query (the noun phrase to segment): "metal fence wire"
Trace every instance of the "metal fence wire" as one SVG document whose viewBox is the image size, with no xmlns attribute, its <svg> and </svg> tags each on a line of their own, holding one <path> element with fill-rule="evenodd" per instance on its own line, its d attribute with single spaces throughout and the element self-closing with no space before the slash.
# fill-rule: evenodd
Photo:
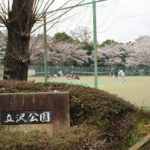
<svg viewBox="0 0 150 150">
<path fill-rule="evenodd" d="M 142 68 L 136 67 L 130 67 L 132 66 L 126 67 L 122 67 L 115 66 L 111 67 L 98 67 L 98 75 L 101 76 L 114 76 L 115 74 L 116 69 L 118 73 L 119 70 L 123 70 L 124 71 L 126 76 L 149 76 L 150 74 L 150 66 L 146 66 Z M 58 71 L 62 71 L 63 75 L 72 74 L 72 75 L 85 76 L 93 76 L 94 74 L 94 69 L 93 67 L 83 66 L 78 67 L 76 66 L 48 66 L 48 75 L 56 75 L 60 72 Z M 30 65 L 29 67 L 29 71 L 34 70 L 35 74 L 32 75 L 37 76 L 44 76 L 44 65 Z"/>
</svg>

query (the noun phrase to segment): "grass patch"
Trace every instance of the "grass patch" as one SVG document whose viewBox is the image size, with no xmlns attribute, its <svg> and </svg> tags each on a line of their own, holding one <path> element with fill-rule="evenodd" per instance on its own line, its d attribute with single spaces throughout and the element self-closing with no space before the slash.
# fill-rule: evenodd
<svg viewBox="0 0 150 150">
<path fill-rule="evenodd" d="M 122 149 L 127 149 L 129 147 L 133 146 L 135 144 L 144 137 L 150 133 L 150 115 L 145 112 L 146 111 L 140 110 L 139 110 L 136 115 L 136 123 L 134 129 L 133 127 L 133 131 L 132 129 L 129 134 L 130 134 L 129 138 L 126 143 L 122 144 Z"/>
</svg>

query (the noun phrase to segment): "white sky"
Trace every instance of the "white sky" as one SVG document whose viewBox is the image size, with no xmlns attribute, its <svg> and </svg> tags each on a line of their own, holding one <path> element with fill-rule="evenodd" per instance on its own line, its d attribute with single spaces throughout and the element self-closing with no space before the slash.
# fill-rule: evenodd
<svg viewBox="0 0 150 150">
<path fill-rule="evenodd" d="M 106 39 L 108 38 L 116 40 L 116 41 L 127 42 L 131 40 L 132 41 L 140 36 L 146 35 L 150 35 L 150 0 L 118 0 L 116 5 L 116 9 L 110 20 L 110 22 L 113 22 L 114 20 L 114 23 L 111 28 L 104 33 L 101 34 L 101 39 Z M 106 25 L 107 27 L 106 23 L 104 26 Z M 99 28 L 98 29 L 99 31 Z"/>
<path fill-rule="evenodd" d="M 119 42 L 126 42 L 133 41 L 137 38 L 141 36 L 148 35 L 150 36 L 150 0 L 108 0 L 107 2 L 103 2 L 97 3 L 97 23 L 98 41 L 101 42 L 107 39 L 112 39 Z M 53 34 L 53 32 L 59 32 L 63 31 L 68 33 L 71 31 L 69 30 L 74 30 L 79 26 L 84 27 L 84 26 L 88 27 L 91 32 L 92 32 L 92 5 L 88 5 L 88 7 L 76 8 L 70 12 L 67 16 L 75 15 L 76 13 L 76 16 L 70 18 L 66 21 L 63 23 L 58 24 L 57 28 L 48 32 L 49 34 Z M 85 0 L 85 2 L 90 1 L 92 0 Z"/>
<path fill-rule="evenodd" d="M 108 1 L 104 2 L 97 3 L 97 30 L 98 42 L 102 43 L 101 42 L 106 40 L 107 39 L 112 39 L 119 42 L 126 42 L 133 41 L 137 38 L 141 36 L 148 35 L 150 36 L 150 0 L 106 0 Z M 66 15 L 64 16 L 65 20 L 64 22 L 58 23 L 56 27 L 50 30 L 49 29 L 48 34 L 52 36 L 53 35 L 57 32 L 65 32 L 70 33 L 70 31 L 74 31 L 78 27 L 87 27 L 92 34 L 93 30 L 92 9 L 92 5 L 87 5 L 87 6 L 75 8 Z M 54 5 L 49 9 L 51 10 L 56 9 L 68 0 L 55 0 L 55 1 Z M 75 3 L 82 0 L 70 0 L 70 4 L 68 5 L 72 5 Z M 43 32 L 43 28 L 41 28 L 36 34 Z M 88 2 L 93 0 L 85 0 L 83 3 Z"/>
</svg>

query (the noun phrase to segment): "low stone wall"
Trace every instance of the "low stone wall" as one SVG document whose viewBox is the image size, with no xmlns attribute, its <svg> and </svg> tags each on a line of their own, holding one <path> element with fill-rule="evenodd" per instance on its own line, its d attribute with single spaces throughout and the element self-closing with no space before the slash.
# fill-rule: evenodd
<svg viewBox="0 0 150 150">
<path fill-rule="evenodd" d="M 41 93 L 10 93 L 0 94 L 0 124 L 5 125 L 3 126 L 7 129 L 5 130 L 11 131 L 20 130 L 26 132 L 33 130 L 37 130 L 49 132 L 48 133 L 53 136 L 57 135 L 57 132 L 67 132 L 70 127 L 69 105 L 69 93 L 65 92 L 43 92 Z"/>
</svg>

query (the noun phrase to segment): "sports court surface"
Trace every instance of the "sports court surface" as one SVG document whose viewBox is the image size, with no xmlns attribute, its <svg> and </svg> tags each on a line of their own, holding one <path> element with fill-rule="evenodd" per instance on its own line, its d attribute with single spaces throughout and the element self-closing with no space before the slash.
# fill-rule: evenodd
<svg viewBox="0 0 150 150">
<path fill-rule="evenodd" d="M 130 76 L 125 78 L 126 81 L 124 82 L 119 78 L 112 77 L 106 76 L 99 76 L 98 79 L 98 85 L 99 89 L 101 89 L 119 96 L 132 103 L 139 107 L 142 107 L 146 109 L 150 109 L 150 76 Z M 80 80 L 67 79 L 66 77 L 50 78 L 48 78 L 48 82 L 57 82 L 61 83 L 61 82 L 65 83 L 76 84 L 87 86 L 94 87 L 94 77 L 90 76 L 82 76 L 81 75 Z M 44 82 L 44 77 L 29 77 L 29 81 L 34 80 L 36 81 L 34 82 Z"/>
</svg>

